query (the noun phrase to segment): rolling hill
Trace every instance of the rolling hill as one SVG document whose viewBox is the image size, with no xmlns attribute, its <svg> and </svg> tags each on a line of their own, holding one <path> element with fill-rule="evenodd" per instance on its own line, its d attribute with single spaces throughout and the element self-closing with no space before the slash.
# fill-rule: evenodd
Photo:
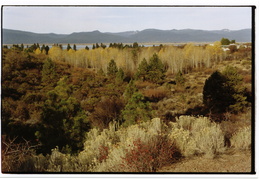
<svg viewBox="0 0 260 179">
<path fill-rule="evenodd" d="M 2 44 L 18 44 L 25 43 L 23 44 L 42 43 L 81 43 L 112 43 L 116 42 L 131 43 L 135 42 L 144 43 L 156 42 L 160 43 L 189 42 L 208 42 L 219 41 L 222 37 L 236 40 L 238 42 L 251 42 L 251 29 L 233 30 L 224 29 L 222 30 L 211 30 L 213 31 L 203 30 L 186 29 L 178 30 L 174 29 L 170 30 L 147 29 L 140 31 L 130 31 L 114 33 L 106 32 L 95 31 L 89 32 L 80 32 L 69 34 L 56 34 L 52 33 L 46 34 L 36 33 L 16 30 L 6 29 L 2 29 Z"/>
</svg>

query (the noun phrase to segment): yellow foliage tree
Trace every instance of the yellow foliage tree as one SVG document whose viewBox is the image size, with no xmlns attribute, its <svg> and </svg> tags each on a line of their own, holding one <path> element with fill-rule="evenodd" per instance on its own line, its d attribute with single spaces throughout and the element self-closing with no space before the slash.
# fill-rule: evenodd
<svg viewBox="0 0 260 179">
<path fill-rule="evenodd" d="M 39 54 L 41 54 L 41 52 L 40 48 L 38 48 L 33 52 L 38 55 Z"/>
</svg>

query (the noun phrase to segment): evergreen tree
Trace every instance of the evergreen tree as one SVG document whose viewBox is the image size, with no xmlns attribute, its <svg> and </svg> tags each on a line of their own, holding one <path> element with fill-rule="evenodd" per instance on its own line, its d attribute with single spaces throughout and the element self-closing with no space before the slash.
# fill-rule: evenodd
<svg viewBox="0 0 260 179">
<path fill-rule="evenodd" d="M 124 72 L 122 68 L 119 68 L 118 72 L 116 74 L 116 82 L 121 83 L 122 83 L 125 77 L 125 76 Z"/>
<path fill-rule="evenodd" d="M 222 73 L 221 73 L 217 71 L 212 74 L 205 82 L 205 84 L 203 90 L 203 101 L 204 105 L 214 113 L 220 113 L 228 111 L 236 113 L 243 110 L 243 109 L 247 104 L 245 93 L 245 87 L 242 86 L 242 77 L 239 75 L 234 67 L 229 67 L 228 65 Z"/>
<path fill-rule="evenodd" d="M 144 81 L 146 80 L 148 75 L 149 69 L 148 63 L 147 62 L 145 58 L 144 58 L 140 64 L 138 68 L 138 70 L 136 74 L 136 78 L 138 79 L 142 79 Z"/>
<path fill-rule="evenodd" d="M 226 78 L 226 84 L 225 84 L 228 89 L 229 95 L 232 96 L 233 100 L 232 100 L 230 105 L 229 106 L 229 110 L 236 113 L 237 112 L 242 111 L 245 106 L 247 105 L 247 100 L 246 102 L 247 97 L 245 96 L 246 92 L 246 88 L 242 85 L 242 80 L 243 80 L 242 76 L 238 74 L 237 70 L 235 67 L 227 66 L 222 73 Z"/>
<path fill-rule="evenodd" d="M 129 83 L 126 88 L 125 92 L 124 93 L 124 97 L 127 102 L 130 98 L 131 98 L 134 93 L 138 91 L 137 87 L 135 85 L 133 80 L 131 79 Z"/>
<path fill-rule="evenodd" d="M 227 89 L 225 85 L 226 81 L 226 80 L 225 76 L 218 71 L 215 71 L 205 82 L 205 84 L 203 90 L 203 102 L 206 107 L 212 112 L 214 113 L 225 112 L 226 108 L 230 105 L 230 97 L 228 97 L 227 93 Z"/>
<path fill-rule="evenodd" d="M 68 44 L 67 46 L 67 50 L 68 52 L 71 48 L 70 44 Z"/>
<path fill-rule="evenodd" d="M 113 77 L 115 77 L 117 72 L 118 72 L 118 69 L 116 64 L 114 60 L 112 59 L 109 63 L 107 69 L 107 75 Z"/>
<path fill-rule="evenodd" d="M 141 121 L 146 121 L 152 118 L 152 109 L 149 103 L 150 102 L 145 102 L 144 97 L 141 93 L 135 92 L 129 100 L 125 108 L 122 112 L 123 119 L 124 121 L 123 126 L 127 127 L 128 126 L 138 123 L 143 122 Z"/>
<path fill-rule="evenodd" d="M 48 45 L 45 47 L 46 55 L 48 55 L 49 50 L 49 46 Z"/>
<path fill-rule="evenodd" d="M 21 47 L 21 51 L 25 50 L 24 49 L 24 44 L 22 42 Z"/>
<path fill-rule="evenodd" d="M 105 46 L 102 42 L 101 45 L 101 46 L 104 50 L 106 48 L 106 44 Z"/>
<path fill-rule="evenodd" d="M 112 48 L 113 46 L 113 44 L 111 42 L 109 45 L 109 48 Z"/>
<path fill-rule="evenodd" d="M 71 97 L 72 87 L 66 83 L 67 78 L 62 78 L 58 83 L 56 87 L 52 90 L 47 93 L 47 99 L 43 106 L 43 111 L 41 115 L 41 122 L 40 127 L 38 132 L 36 132 L 36 136 L 43 145 L 42 150 L 43 153 L 48 153 L 52 149 L 57 146 L 62 149 L 63 148 L 70 148 L 70 151 L 66 152 L 77 152 L 78 150 L 82 150 L 85 137 L 85 133 L 90 129 L 89 123 L 86 119 L 86 116 L 80 107 L 80 104 L 75 98 Z"/>
<path fill-rule="evenodd" d="M 76 45 L 74 43 L 73 48 L 73 50 L 77 51 Z"/>
<path fill-rule="evenodd" d="M 138 48 L 139 46 L 137 42 L 134 42 L 133 44 L 133 48 Z"/>
<path fill-rule="evenodd" d="M 48 84 L 53 84 L 54 86 L 56 79 L 57 75 L 56 71 L 56 67 L 53 61 L 49 58 L 47 58 L 44 63 L 43 65 L 42 74 L 42 82 L 47 85 Z"/>
<path fill-rule="evenodd" d="M 221 41 L 221 45 L 229 45 L 230 44 L 230 40 L 226 38 L 222 38 Z"/>
<path fill-rule="evenodd" d="M 45 51 L 45 44 L 43 44 L 40 50 L 41 50 L 42 53 L 44 49 Z"/>
<path fill-rule="evenodd" d="M 184 79 L 182 72 L 180 71 L 176 74 L 175 78 L 176 84 L 180 85 L 184 85 L 185 81 L 185 77 Z"/>
<path fill-rule="evenodd" d="M 155 83 L 160 83 L 165 77 L 165 73 L 166 71 L 164 66 L 162 62 L 159 58 L 157 54 L 154 54 L 152 58 L 150 60 L 148 67 L 148 77 L 147 75 L 148 80 L 149 80 Z"/>
</svg>

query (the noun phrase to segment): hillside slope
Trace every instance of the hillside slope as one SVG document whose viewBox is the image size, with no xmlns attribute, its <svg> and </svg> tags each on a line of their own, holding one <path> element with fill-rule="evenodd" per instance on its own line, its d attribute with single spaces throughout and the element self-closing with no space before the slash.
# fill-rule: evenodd
<svg viewBox="0 0 260 179">
<path fill-rule="evenodd" d="M 234 39 L 238 42 L 251 42 L 251 29 L 246 29 L 233 31 L 227 30 L 210 31 L 202 30 L 195 30 L 191 29 L 175 30 L 176 29 L 170 30 L 146 29 L 142 31 L 134 31 L 114 33 L 104 33 L 99 31 L 85 32 L 81 32 L 69 34 L 52 34 L 54 33 L 46 34 L 42 34 L 22 31 L 6 29 L 3 29 L 2 33 L 3 37 L 3 44 L 19 44 L 23 43 L 27 44 L 40 43 L 109 43 L 118 42 L 129 43 L 138 42 L 147 43 L 156 42 L 160 43 L 187 42 L 210 42 L 219 41 L 223 37 L 231 39 Z"/>
</svg>

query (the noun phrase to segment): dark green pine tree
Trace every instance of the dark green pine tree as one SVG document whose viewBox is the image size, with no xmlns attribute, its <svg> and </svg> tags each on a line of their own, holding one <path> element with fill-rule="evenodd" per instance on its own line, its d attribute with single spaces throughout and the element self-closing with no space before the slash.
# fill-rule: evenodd
<svg viewBox="0 0 260 179">
<path fill-rule="evenodd" d="M 141 63 L 140 63 L 136 74 L 136 78 L 138 79 L 142 79 L 144 81 L 147 79 L 149 68 L 148 64 L 146 59 L 144 58 Z"/>
<path fill-rule="evenodd" d="M 225 76 L 221 73 L 219 71 L 215 71 L 205 82 L 205 84 L 203 90 L 203 102 L 205 106 L 206 107 L 213 113 L 219 113 L 226 112 L 228 106 L 234 102 L 232 95 L 230 95 L 230 88 L 226 86 L 226 82 L 227 80 Z"/>
<path fill-rule="evenodd" d="M 230 44 L 230 40 L 226 38 L 222 38 L 221 40 L 221 44 L 224 45 L 229 45 Z"/>
<path fill-rule="evenodd" d="M 108 65 L 107 70 L 107 75 L 111 77 L 115 77 L 117 72 L 118 72 L 118 68 L 115 61 L 112 59 L 111 60 Z"/>
<path fill-rule="evenodd" d="M 70 51 L 68 50 L 72 49 L 69 43 L 67 46 L 67 51 Z"/>
<path fill-rule="evenodd" d="M 77 152 L 78 150 L 82 150 L 85 137 L 85 133 L 89 130 L 90 126 L 86 116 L 82 109 L 81 110 L 80 103 L 73 97 L 71 97 L 72 90 L 72 86 L 67 84 L 67 78 L 65 77 L 60 80 L 55 88 L 47 93 L 47 98 L 43 106 L 43 110 L 41 114 L 41 121 L 38 132 L 36 132 L 36 136 L 43 145 L 41 149 L 43 153 L 47 153 L 57 146 L 61 149 L 71 149 L 68 151 L 65 152 Z"/>
<path fill-rule="evenodd" d="M 162 81 L 165 77 L 165 73 L 166 71 L 164 66 L 162 62 L 159 58 L 157 54 L 154 54 L 152 58 L 150 60 L 148 67 L 148 77 L 147 75 L 148 80 L 152 81 L 150 82 L 158 83 L 162 82 Z"/>
<path fill-rule="evenodd" d="M 138 123 L 143 122 L 141 121 L 146 121 L 152 118 L 152 109 L 149 103 L 144 100 L 144 96 L 140 93 L 136 92 L 137 93 L 134 93 L 130 99 L 129 99 L 127 104 L 122 112 L 123 119 L 124 121 L 123 126 L 127 127 L 128 126 Z"/>
<path fill-rule="evenodd" d="M 119 68 L 118 72 L 116 74 L 116 82 L 118 83 L 122 83 L 124 80 L 125 76 L 124 72 L 122 68 Z"/>
<path fill-rule="evenodd" d="M 45 85 L 52 84 L 54 85 L 56 81 L 57 76 L 55 63 L 49 58 L 47 58 L 44 63 L 43 65 L 42 74 L 42 81 Z"/>
<path fill-rule="evenodd" d="M 242 81 L 243 79 L 241 75 L 239 75 L 237 70 L 235 67 L 227 66 L 222 73 L 226 78 L 226 84 L 225 84 L 228 89 L 229 95 L 232 96 L 233 102 L 231 100 L 230 103 L 231 103 L 228 108 L 231 112 L 237 113 L 238 112 L 243 111 L 244 107 L 248 104 L 246 95 L 246 88 L 242 85 Z"/>
<path fill-rule="evenodd" d="M 77 51 L 76 45 L 74 43 L 73 48 L 73 50 Z"/>
<path fill-rule="evenodd" d="M 46 54 L 48 55 L 49 50 L 49 46 L 47 45 L 45 48 Z"/>
<path fill-rule="evenodd" d="M 124 96 L 125 100 L 127 101 L 131 98 L 134 93 L 138 91 L 137 87 L 135 85 L 133 80 L 131 79 L 128 85 L 127 86 L 123 96 Z"/>
<path fill-rule="evenodd" d="M 45 44 L 43 44 L 40 50 L 41 50 L 42 53 L 44 49 L 45 51 Z"/>
<path fill-rule="evenodd" d="M 246 94 L 246 89 L 242 84 L 242 77 L 238 74 L 236 69 L 233 67 L 227 66 L 223 72 L 224 73 L 221 73 L 217 71 L 212 74 L 206 81 L 203 90 L 203 99 L 204 105 L 214 113 L 221 113 L 229 111 L 229 112 L 236 113 L 242 111 L 247 105 L 248 104 Z"/>
<path fill-rule="evenodd" d="M 24 44 L 22 42 L 21 47 L 21 51 L 25 50 L 24 49 Z"/>
<path fill-rule="evenodd" d="M 182 72 L 180 71 L 176 74 L 175 78 L 176 84 L 179 85 L 183 86 L 185 82 L 185 78 L 183 76 Z"/>
</svg>

